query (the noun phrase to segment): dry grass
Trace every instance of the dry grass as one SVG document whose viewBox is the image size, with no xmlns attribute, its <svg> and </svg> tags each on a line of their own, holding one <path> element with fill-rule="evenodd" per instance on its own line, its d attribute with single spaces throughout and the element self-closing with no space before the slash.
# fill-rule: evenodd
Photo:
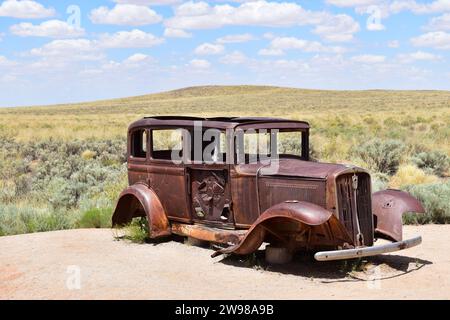
<svg viewBox="0 0 450 320">
<path fill-rule="evenodd" d="M 422 170 L 413 165 L 408 164 L 400 166 L 396 174 L 390 179 L 389 186 L 392 188 L 398 188 L 409 185 L 413 185 L 434 183 L 438 182 L 439 178 L 433 175 L 429 175 Z"/>
<path fill-rule="evenodd" d="M 373 137 L 399 139 L 411 144 L 422 145 L 434 150 L 440 150 L 450 155 L 450 91 L 328 91 L 256 86 L 211 86 L 188 88 L 162 93 L 128 98 L 75 104 L 35 107 L 9 108 L 0 109 L 0 134 L 9 135 L 21 141 L 39 140 L 50 137 L 60 138 L 65 140 L 94 138 L 101 139 L 124 136 L 129 123 L 143 116 L 170 114 L 204 116 L 278 116 L 294 119 L 302 119 L 312 122 L 312 140 L 325 159 L 335 161 L 344 160 L 350 146 L 357 144 L 363 139 Z"/>
</svg>

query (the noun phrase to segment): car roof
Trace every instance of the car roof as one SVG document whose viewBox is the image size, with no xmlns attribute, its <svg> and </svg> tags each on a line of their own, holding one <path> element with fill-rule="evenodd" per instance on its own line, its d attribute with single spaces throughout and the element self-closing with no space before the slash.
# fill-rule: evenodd
<svg viewBox="0 0 450 320">
<path fill-rule="evenodd" d="M 289 128 L 287 127 L 292 127 L 300 129 L 309 129 L 309 123 L 305 121 L 291 120 L 282 118 L 262 117 L 210 117 L 208 118 L 188 116 L 149 116 L 136 121 L 130 125 L 129 130 L 139 127 L 193 127 L 195 122 L 201 121 L 203 127 L 212 128 L 224 129 L 240 127 L 250 128 L 251 127 L 263 127 L 271 124 L 275 128 L 279 126 Z"/>
</svg>

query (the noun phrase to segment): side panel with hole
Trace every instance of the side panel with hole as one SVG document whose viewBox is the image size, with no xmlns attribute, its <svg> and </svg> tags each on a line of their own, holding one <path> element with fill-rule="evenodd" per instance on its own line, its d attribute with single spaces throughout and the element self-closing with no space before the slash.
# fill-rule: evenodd
<svg viewBox="0 0 450 320">
<path fill-rule="evenodd" d="M 205 170 L 191 169 L 190 171 L 191 194 L 193 219 L 198 222 L 202 222 L 214 224 L 223 224 L 233 226 L 234 222 L 231 205 L 231 197 L 229 179 L 227 170 Z"/>
</svg>

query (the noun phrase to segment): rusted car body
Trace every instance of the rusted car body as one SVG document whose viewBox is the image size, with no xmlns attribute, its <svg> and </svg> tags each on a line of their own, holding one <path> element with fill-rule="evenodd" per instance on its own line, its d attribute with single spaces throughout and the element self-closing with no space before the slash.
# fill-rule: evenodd
<svg viewBox="0 0 450 320">
<path fill-rule="evenodd" d="M 309 155 L 309 126 L 308 122 L 273 118 L 206 118 L 161 116 L 144 118 L 131 124 L 128 131 L 128 169 L 129 185 L 120 196 L 113 217 L 113 225 L 125 225 L 135 217 L 147 217 L 149 226 L 149 237 L 154 239 L 174 234 L 211 242 L 222 247 L 212 255 L 227 254 L 249 254 L 259 249 L 263 243 L 293 252 L 301 250 L 313 251 L 317 260 L 345 259 L 404 249 L 421 243 L 421 237 L 406 240 L 402 240 L 402 215 L 407 212 L 425 212 L 420 202 L 405 192 L 394 190 L 386 190 L 372 194 L 370 174 L 364 169 L 350 165 L 323 163 L 311 161 Z M 202 152 L 212 155 L 213 161 L 204 160 L 196 154 L 193 137 L 205 135 L 208 130 L 216 130 L 219 134 L 209 141 L 215 141 L 214 146 L 209 150 L 204 138 L 200 147 Z M 269 159 L 246 149 L 247 134 L 256 138 L 259 145 L 267 144 L 269 151 L 263 152 Z M 177 145 L 171 149 L 162 145 L 159 139 L 170 134 L 175 137 Z M 387 245 L 373 246 L 377 238 L 383 238 L 393 242 Z M 291 149 L 278 150 L 283 141 L 288 141 Z M 290 139 L 281 140 L 282 135 Z M 175 162 L 173 155 L 179 156 Z"/>
</svg>

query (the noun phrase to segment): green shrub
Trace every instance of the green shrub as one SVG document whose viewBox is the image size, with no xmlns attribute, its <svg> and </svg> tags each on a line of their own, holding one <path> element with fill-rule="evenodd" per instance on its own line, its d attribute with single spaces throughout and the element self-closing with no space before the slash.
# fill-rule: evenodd
<svg viewBox="0 0 450 320">
<path fill-rule="evenodd" d="M 0 236 L 37 232 L 51 231 L 56 230 L 70 229 L 75 226 L 71 215 L 67 212 L 62 212 L 50 211 L 46 208 L 38 209 L 31 207 L 25 207 L 13 205 L 0 205 Z"/>
<path fill-rule="evenodd" d="M 370 166 L 370 170 L 387 174 L 393 174 L 397 169 L 402 158 L 405 147 L 402 142 L 395 140 L 391 140 L 383 141 L 379 139 L 374 139 L 364 143 L 361 145 L 352 149 L 352 154 L 361 159 Z"/>
<path fill-rule="evenodd" d="M 111 209 L 90 209 L 94 208 L 111 208 L 114 204 L 116 198 L 127 182 L 126 176 L 126 139 L 122 138 L 106 140 L 81 140 L 64 141 L 52 139 L 47 139 L 36 142 L 21 143 L 7 136 L 0 136 L 0 234 L 14 234 L 72 228 L 76 226 L 89 227 L 110 227 Z M 79 217 L 79 221 L 75 221 L 74 216 Z"/>
<path fill-rule="evenodd" d="M 149 230 L 148 226 L 147 219 L 143 217 L 138 217 L 140 218 L 134 218 L 130 224 L 122 228 L 123 234 L 122 238 L 128 240 L 129 240 L 134 243 L 144 243 L 148 238 L 149 234 Z"/>
<path fill-rule="evenodd" d="M 371 174 L 372 189 L 372 193 L 382 190 L 384 190 L 388 188 L 389 176 L 385 174 L 377 172 L 378 173 Z"/>
<path fill-rule="evenodd" d="M 432 151 L 430 152 L 422 152 L 415 155 L 412 160 L 419 168 L 423 169 L 439 176 L 443 176 L 446 173 L 450 166 L 450 158 L 445 154 L 439 151 Z"/>
<path fill-rule="evenodd" d="M 126 143 L 125 139 L 98 141 L 82 141 L 74 140 L 69 142 L 59 141 L 52 139 L 22 144 L 8 138 L 0 137 L 0 186 L 6 186 L 5 190 L 0 192 L 0 201 L 4 202 L 17 201 L 23 199 L 33 202 L 42 202 L 44 198 L 49 207 L 62 210 L 78 208 L 80 202 L 83 197 L 94 197 L 103 191 L 107 187 L 122 180 L 127 167 L 123 166 L 126 160 Z"/>
<path fill-rule="evenodd" d="M 30 230 L 34 230 L 34 225 L 31 221 L 31 217 L 36 214 L 35 210 L 31 208 L 22 208 L 10 205 L 0 205 L 0 236 L 20 234 L 30 232 Z"/>
<path fill-rule="evenodd" d="M 35 230 L 32 232 L 40 232 L 60 230 L 73 229 L 75 225 L 68 212 L 57 212 L 53 211 L 49 214 L 45 215 L 37 215 L 35 222 Z"/>
<path fill-rule="evenodd" d="M 76 183 L 65 179 L 61 177 L 57 177 L 48 180 L 48 183 L 44 190 L 36 192 L 39 193 L 44 194 L 50 205 L 54 208 L 70 208 L 75 207 L 78 201 L 78 198 L 84 190 L 81 190 L 80 186 Z M 35 191 L 33 195 L 37 194 Z"/>
<path fill-rule="evenodd" d="M 408 186 L 404 187 L 403 189 L 420 200 L 424 206 L 426 213 L 414 215 L 410 214 L 405 216 L 405 223 L 433 223 L 446 224 L 450 223 L 450 180 L 444 183 L 440 183 Z"/>
<path fill-rule="evenodd" d="M 14 181 L 8 180 L 0 180 L 0 204 L 1 202 L 6 203 L 8 203 L 14 200 L 16 195 L 16 185 Z"/>
<path fill-rule="evenodd" d="M 395 119 L 391 117 L 389 117 L 384 120 L 383 124 L 390 129 L 392 129 L 396 127 L 400 126 L 400 123 Z"/>
<path fill-rule="evenodd" d="M 111 228 L 112 208 L 93 208 L 83 213 L 78 223 L 79 227 L 84 228 Z"/>
</svg>

